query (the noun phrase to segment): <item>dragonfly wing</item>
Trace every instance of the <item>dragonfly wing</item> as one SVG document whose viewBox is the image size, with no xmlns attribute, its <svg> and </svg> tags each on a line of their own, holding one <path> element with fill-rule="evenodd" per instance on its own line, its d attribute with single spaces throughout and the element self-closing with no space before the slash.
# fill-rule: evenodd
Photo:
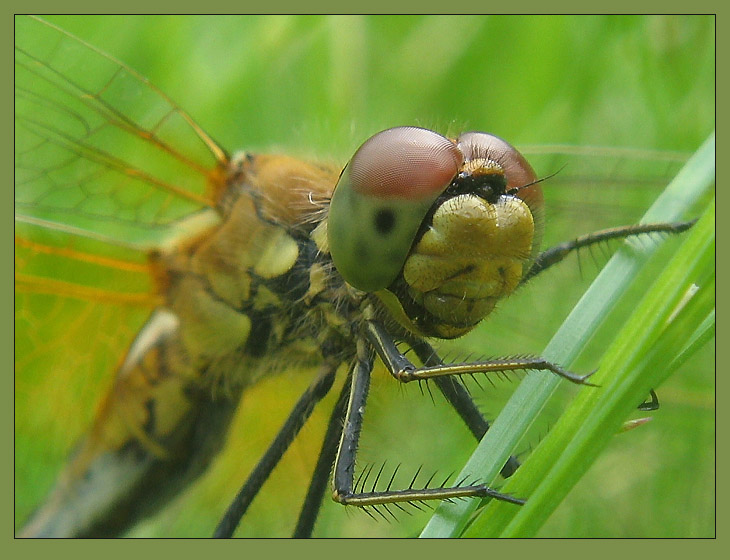
<svg viewBox="0 0 730 560">
<path fill-rule="evenodd" d="M 204 207 L 214 207 L 220 187 L 221 170 L 228 157 L 173 101 L 124 64 L 49 23 L 33 18 L 23 18 L 16 21 L 15 71 L 16 177 L 16 214 L 21 220 L 42 221 L 109 238 L 124 239 L 127 243 L 150 247 L 161 240 L 179 220 Z"/>
<path fill-rule="evenodd" d="M 196 386 L 196 379 L 161 356 L 176 328 L 170 325 L 159 268 L 152 265 L 153 256 L 207 230 L 219 222 L 217 206 L 228 157 L 182 109 L 129 67 L 51 24 L 35 18 L 16 19 L 15 71 L 16 173 L 16 354 L 18 419 L 16 437 L 37 442 L 38 455 L 19 458 L 22 476 L 36 476 L 39 455 L 51 462 L 64 451 L 43 452 L 43 434 L 62 417 L 65 425 L 58 436 L 61 450 L 82 431 L 78 402 L 94 403 L 114 367 L 118 373 L 99 406 L 93 430 L 80 443 L 46 504 L 36 511 L 23 533 L 52 536 L 117 533 L 139 516 L 149 512 L 202 470 L 217 450 L 237 401 L 234 388 L 214 406 L 211 393 Z M 49 403 L 40 402 L 44 389 L 59 401 L 46 412 L 49 424 L 38 423 Z M 128 349 L 135 332 L 147 319 L 146 325 Z M 34 419 L 21 411 L 35 409 Z M 32 487 L 48 487 L 43 480 Z M 128 353 L 121 365 L 118 356 Z"/>
</svg>

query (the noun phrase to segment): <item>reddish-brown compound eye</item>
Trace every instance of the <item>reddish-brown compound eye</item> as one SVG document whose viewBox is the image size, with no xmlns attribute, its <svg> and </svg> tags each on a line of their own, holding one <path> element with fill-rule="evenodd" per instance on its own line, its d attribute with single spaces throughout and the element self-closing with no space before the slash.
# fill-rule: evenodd
<svg viewBox="0 0 730 560">
<path fill-rule="evenodd" d="M 539 183 L 535 183 L 537 177 L 533 169 L 521 153 L 509 143 L 499 137 L 483 132 L 468 132 L 459 136 L 457 140 L 457 146 L 464 156 L 465 161 L 483 159 L 495 162 L 502 167 L 507 183 L 506 189 L 520 188 L 516 195 L 527 203 L 533 213 L 541 214 L 544 203 L 542 191 Z"/>
<path fill-rule="evenodd" d="M 335 266 L 347 282 L 359 289 L 371 292 L 386 288 L 397 276 L 402 268 L 418 230 L 431 205 L 448 186 L 457 174 L 464 158 L 454 142 L 432 131 L 414 127 L 398 127 L 381 132 L 367 140 L 357 151 L 341 175 L 331 200 L 328 219 L 328 236 L 330 252 Z"/>
<path fill-rule="evenodd" d="M 353 157 L 349 165 L 350 181 L 354 191 L 364 196 L 385 199 L 393 198 L 417 201 L 428 199 L 432 200 L 446 188 L 458 171 L 464 158 L 461 152 L 452 141 L 432 131 L 414 127 L 400 127 L 387 130 L 373 136 L 362 145 Z"/>
</svg>

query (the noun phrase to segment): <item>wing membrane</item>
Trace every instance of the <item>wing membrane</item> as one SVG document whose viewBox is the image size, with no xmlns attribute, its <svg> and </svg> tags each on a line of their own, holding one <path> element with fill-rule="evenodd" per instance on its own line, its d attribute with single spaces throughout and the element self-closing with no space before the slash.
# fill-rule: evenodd
<svg viewBox="0 0 730 560">
<path fill-rule="evenodd" d="M 119 236 L 132 243 L 151 244 L 179 219 L 201 208 L 214 206 L 221 167 L 228 157 L 177 105 L 138 74 L 120 62 L 50 24 L 30 17 L 16 21 L 15 65 L 16 69 L 16 214 L 71 225 L 90 232 Z"/>
<path fill-rule="evenodd" d="M 51 486 L 63 461 L 89 425 L 100 396 L 113 380 L 115 371 L 136 333 L 143 324 L 156 300 L 151 284 L 151 277 L 140 254 L 114 247 L 92 247 L 93 242 L 79 243 L 83 238 L 36 228 L 31 238 L 16 238 L 15 257 L 15 450 L 16 514 L 19 521 L 25 520 Z"/>
<path fill-rule="evenodd" d="M 637 222 L 661 191 L 687 160 L 690 154 L 655 150 L 638 150 L 629 148 L 540 145 L 519 147 L 540 177 L 552 176 L 544 183 L 546 229 L 544 247 L 551 245 L 590 231 Z"/>
</svg>

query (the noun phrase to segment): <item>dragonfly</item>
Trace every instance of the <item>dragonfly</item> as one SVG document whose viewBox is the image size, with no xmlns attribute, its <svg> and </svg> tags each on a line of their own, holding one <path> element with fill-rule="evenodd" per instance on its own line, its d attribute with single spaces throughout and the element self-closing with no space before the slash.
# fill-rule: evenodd
<svg viewBox="0 0 730 560">
<path fill-rule="evenodd" d="M 519 505 L 522 500 L 475 480 L 436 485 L 415 481 L 403 488 L 368 490 L 376 473 L 356 478 L 355 457 L 370 372 L 376 359 L 400 382 L 431 380 L 478 438 L 489 425 L 455 375 L 544 369 L 580 385 L 591 380 L 537 357 L 445 364 L 427 341 L 431 338 L 454 339 L 474 329 L 501 298 L 541 270 L 560 260 L 567 251 L 540 252 L 542 184 L 524 158 L 506 142 L 485 133 L 466 133 L 452 139 L 422 128 L 397 127 L 375 135 L 361 146 L 344 169 L 285 156 L 225 151 L 175 103 L 129 67 L 49 23 L 33 18 L 22 21 L 16 52 L 16 160 L 16 322 L 29 326 L 16 344 L 17 366 L 29 380 L 75 384 L 81 394 L 115 373 L 87 431 L 48 496 L 20 532 L 24 535 L 82 536 L 119 534 L 160 508 L 203 473 L 222 446 L 242 395 L 275 371 L 296 366 L 319 368 L 312 382 L 219 527 L 219 534 L 228 535 L 316 404 L 330 390 L 337 376 L 345 375 L 296 532 L 300 537 L 310 534 L 333 462 L 337 500 L 377 511 L 382 504 L 488 495 Z M 512 253 L 504 255 L 497 279 L 469 260 L 453 262 L 451 271 L 429 263 L 435 243 L 438 261 L 459 243 L 464 255 L 474 250 L 473 239 L 489 238 L 499 221 L 514 222 Z M 614 237 L 687 228 L 688 223 L 613 230 L 580 238 L 567 252 Z M 468 225 L 469 236 L 449 233 L 452 216 L 496 212 L 497 218 Z M 404 186 L 404 176 L 418 179 L 418 196 L 395 192 Z M 45 38 L 38 50 L 27 48 L 22 32 Z M 83 346 L 84 337 L 107 349 L 94 358 Z M 142 100 L 132 106 L 116 104 L 132 91 Z M 447 237 L 445 244 L 430 238 L 440 222 Z M 69 373 L 42 377 L 50 364 Z M 482 291 L 485 284 L 503 285 L 496 295 Z M 15 399 L 34 399 L 33 391 L 19 391 Z M 518 462 L 513 457 L 502 472 L 509 475 Z M 66 348 L 75 335 L 78 354 Z M 97 68 L 92 79 L 83 68 Z M 406 156 L 387 160 L 394 151 Z"/>
</svg>

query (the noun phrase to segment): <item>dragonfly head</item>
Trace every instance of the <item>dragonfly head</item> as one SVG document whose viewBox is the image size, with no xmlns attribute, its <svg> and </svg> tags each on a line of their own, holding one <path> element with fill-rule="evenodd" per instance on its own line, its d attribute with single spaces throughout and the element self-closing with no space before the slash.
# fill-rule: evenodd
<svg viewBox="0 0 730 560">
<path fill-rule="evenodd" d="M 539 250 L 542 233 L 542 192 L 533 170 L 521 154 L 505 141 L 486 133 L 468 132 L 453 141 L 427 129 L 400 127 L 378 133 L 363 144 L 343 171 L 333 194 L 328 217 L 328 238 L 331 255 L 336 268 L 348 283 L 361 290 L 375 293 L 403 326 L 419 335 L 453 338 L 468 332 L 490 313 L 498 300 L 507 296 L 515 289 Z"/>
</svg>

